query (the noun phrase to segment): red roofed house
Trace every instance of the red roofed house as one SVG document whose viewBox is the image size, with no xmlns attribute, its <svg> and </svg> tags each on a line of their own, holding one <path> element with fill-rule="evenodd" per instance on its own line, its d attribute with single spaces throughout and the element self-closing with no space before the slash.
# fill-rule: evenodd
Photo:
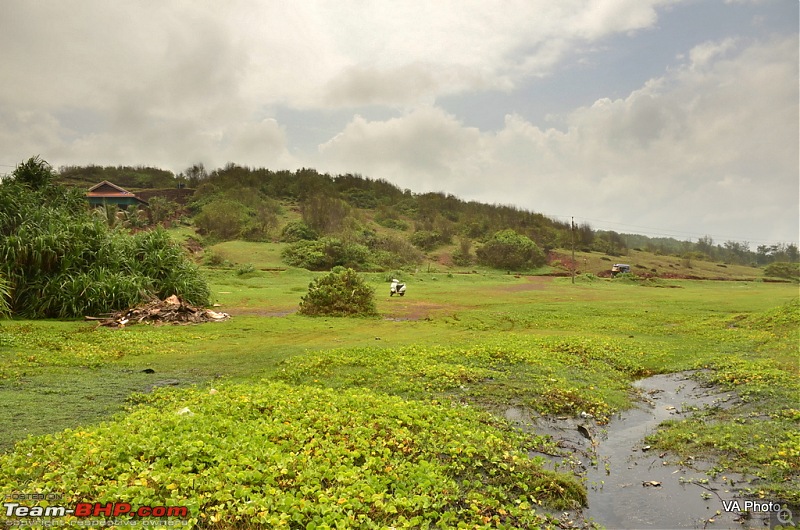
<svg viewBox="0 0 800 530">
<path fill-rule="evenodd" d="M 108 181 L 104 181 L 88 189 L 86 195 L 91 206 L 102 206 L 105 204 L 115 204 L 122 208 L 126 208 L 131 205 L 140 205 L 149 206 L 148 202 L 138 197 L 134 194 Z"/>
</svg>

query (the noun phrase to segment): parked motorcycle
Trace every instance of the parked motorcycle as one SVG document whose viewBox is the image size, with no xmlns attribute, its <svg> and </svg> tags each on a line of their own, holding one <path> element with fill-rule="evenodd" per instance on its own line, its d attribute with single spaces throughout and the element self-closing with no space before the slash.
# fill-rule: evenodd
<svg viewBox="0 0 800 530">
<path fill-rule="evenodd" d="M 390 288 L 390 297 L 396 294 L 402 297 L 405 293 L 406 289 L 406 283 L 400 283 L 398 279 L 393 279 Z"/>
</svg>

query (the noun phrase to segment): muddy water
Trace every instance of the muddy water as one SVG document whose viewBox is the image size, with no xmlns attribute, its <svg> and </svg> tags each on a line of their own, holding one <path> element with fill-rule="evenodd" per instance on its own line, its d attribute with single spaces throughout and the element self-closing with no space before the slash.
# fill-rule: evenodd
<svg viewBox="0 0 800 530">
<path fill-rule="evenodd" d="M 739 499 L 735 486 L 747 486 L 747 478 L 723 472 L 713 478 L 704 473 L 712 464 L 691 458 L 681 463 L 676 456 L 644 446 L 644 438 L 665 420 L 684 418 L 698 408 L 732 405 L 737 400 L 733 394 L 715 392 L 704 388 L 686 374 L 657 375 L 635 383 L 643 400 L 634 408 L 623 413 L 604 426 L 598 426 L 589 418 L 530 418 L 523 409 L 511 408 L 506 411 L 506 418 L 527 429 L 552 435 L 571 457 L 553 460 L 554 467 L 562 470 L 573 469 L 585 478 L 588 494 L 588 507 L 581 513 L 573 514 L 578 521 L 594 522 L 611 529 L 671 529 L 694 528 L 722 529 L 765 528 L 769 518 L 755 515 L 750 520 L 743 520 L 738 512 L 726 512 L 723 502 Z"/>
</svg>

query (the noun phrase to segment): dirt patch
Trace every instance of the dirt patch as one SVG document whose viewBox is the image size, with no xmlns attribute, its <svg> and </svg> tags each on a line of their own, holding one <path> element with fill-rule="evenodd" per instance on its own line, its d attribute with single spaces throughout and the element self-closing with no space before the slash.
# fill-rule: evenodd
<svg viewBox="0 0 800 530">
<path fill-rule="evenodd" d="M 233 316 L 251 316 L 274 317 L 276 318 L 283 317 L 296 313 L 297 309 L 286 310 L 255 308 L 238 308 L 229 310 L 230 314 Z"/>
<path fill-rule="evenodd" d="M 404 300 L 403 305 L 397 304 L 392 307 L 392 312 L 385 317 L 386 320 L 405 321 L 423 320 L 430 317 L 433 312 L 446 309 L 452 309 L 452 306 L 448 306 L 418 301 L 410 302 Z"/>
</svg>

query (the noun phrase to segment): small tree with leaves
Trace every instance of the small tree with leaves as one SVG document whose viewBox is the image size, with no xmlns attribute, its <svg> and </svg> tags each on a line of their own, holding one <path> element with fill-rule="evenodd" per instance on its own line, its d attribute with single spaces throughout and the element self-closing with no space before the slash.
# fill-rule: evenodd
<svg viewBox="0 0 800 530">
<path fill-rule="evenodd" d="M 546 259 L 542 250 L 529 238 L 511 229 L 507 229 L 498 232 L 486 243 L 476 251 L 478 262 L 483 265 L 501 269 L 515 270 L 535 268 L 544 264 Z"/>
<path fill-rule="evenodd" d="M 374 299 L 374 289 L 366 284 L 363 278 L 352 269 L 336 267 L 333 271 L 314 280 L 309 286 L 308 293 L 301 298 L 299 313 L 308 316 L 377 316 L 377 311 Z"/>
</svg>

